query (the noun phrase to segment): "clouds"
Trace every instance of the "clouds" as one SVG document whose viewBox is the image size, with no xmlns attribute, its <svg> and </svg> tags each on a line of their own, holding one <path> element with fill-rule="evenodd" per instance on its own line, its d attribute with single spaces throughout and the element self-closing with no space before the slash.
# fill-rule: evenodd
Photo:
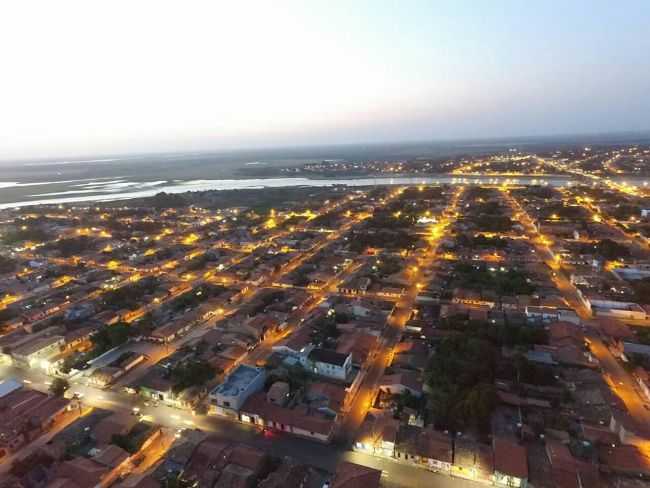
<svg viewBox="0 0 650 488">
<path fill-rule="evenodd" d="M 650 83 L 650 60 L 639 55 L 649 43 L 639 20 L 649 9 L 639 2 L 640 15 L 624 18 L 613 5 L 590 3 L 591 9 L 555 8 L 547 2 L 523 8 L 521 2 L 452 2 L 434 5 L 430 2 L 177 2 L 115 1 L 12 2 L 0 15 L 0 40 L 4 74 L 0 82 L 0 158 L 186 149 L 206 149 L 235 146 L 343 142 L 376 138 L 407 139 L 428 136 L 435 138 L 557 132 L 584 127 L 585 131 L 639 129 L 650 103 L 642 87 Z M 589 115 L 615 114 L 609 121 Z"/>
</svg>

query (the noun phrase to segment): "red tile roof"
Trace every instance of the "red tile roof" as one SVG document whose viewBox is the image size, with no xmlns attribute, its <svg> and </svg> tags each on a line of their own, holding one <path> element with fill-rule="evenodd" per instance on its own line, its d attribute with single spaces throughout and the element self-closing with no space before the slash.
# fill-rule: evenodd
<svg viewBox="0 0 650 488">
<path fill-rule="evenodd" d="M 528 477 L 527 451 L 525 447 L 507 439 L 501 438 L 496 438 L 493 445 L 494 455 L 494 470 L 502 473 L 524 479 Z"/>
<path fill-rule="evenodd" d="M 281 424 L 298 428 L 305 431 L 330 436 L 334 427 L 334 421 L 317 414 L 316 411 L 311 415 L 305 407 L 299 407 L 291 409 L 277 406 L 266 401 L 266 396 L 264 392 L 260 392 L 249 397 L 240 410 L 242 413 L 258 415 L 266 421 L 273 421 Z"/>
<path fill-rule="evenodd" d="M 337 467 L 336 473 L 332 484 L 332 488 L 378 488 L 381 477 L 381 471 L 349 462 L 341 462 Z"/>
</svg>

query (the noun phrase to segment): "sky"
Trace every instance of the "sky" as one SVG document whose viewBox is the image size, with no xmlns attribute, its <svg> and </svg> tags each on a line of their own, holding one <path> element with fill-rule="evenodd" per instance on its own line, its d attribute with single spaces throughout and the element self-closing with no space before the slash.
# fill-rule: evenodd
<svg viewBox="0 0 650 488">
<path fill-rule="evenodd" d="M 650 2 L 646 0 L 509 0 L 391 1 L 376 0 L 228 1 L 96 0 L 24 1 L 5 2 L 0 10 L 0 160 L 78 155 L 417 140 L 440 140 L 650 130 Z"/>
</svg>

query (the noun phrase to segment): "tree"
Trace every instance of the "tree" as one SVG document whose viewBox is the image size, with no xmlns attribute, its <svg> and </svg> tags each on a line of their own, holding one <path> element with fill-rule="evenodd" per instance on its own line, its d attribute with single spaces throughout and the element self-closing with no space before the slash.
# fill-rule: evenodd
<svg viewBox="0 0 650 488">
<path fill-rule="evenodd" d="M 174 383 L 172 387 L 173 392 L 177 394 L 186 389 L 193 386 L 203 385 L 214 378 L 216 371 L 211 365 L 204 361 L 199 361 L 191 360 L 178 365 L 171 371 L 171 377 Z"/>
<path fill-rule="evenodd" d="M 138 447 L 135 443 L 133 438 L 128 434 L 124 435 L 120 434 L 114 434 L 111 439 L 111 443 L 123 449 L 131 454 L 135 453 L 138 449 Z"/>
<path fill-rule="evenodd" d="M 61 378 L 55 378 L 50 385 L 49 390 L 54 396 L 61 397 L 64 395 L 65 391 L 69 389 L 70 386 L 68 380 Z"/>
<path fill-rule="evenodd" d="M 646 304 L 650 304 L 650 278 L 644 278 L 644 279 L 632 281 L 631 285 L 634 290 L 636 299 L 639 303 Z"/>
<path fill-rule="evenodd" d="M 0 254 L 0 274 L 4 273 L 8 273 L 12 272 L 16 269 L 17 265 L 16 261 L 8 257 L 2 256 Z"/>
<path fill-rule="evenodd" d="M 100 354 L 108 350 L 118 346 L 127 341 L 130 333 L 130 325 L 123 323 L 118 323 L 116 324 L 104 327 L 91 337 L 95 351 Z"/>
<path fill-rule="evenodd" d="M 459 406 L 460 408 L 456 410 L 456 416 L 460 415 L 459 423 L 469 425 L 477 429 L 484 434 L 489 433 L 489 426 L 491 415 L 497 403 L 497 396 L 495 387 L 491 384 L 483 383 L 475 386 L 468 391 L 462 400 Z"/>
<path fill-rule="evenodd" d="M 627 258 L 630 254 L 629 250 L 626 246 L 619 243 L 610 239 L 604 239 L 599 242 L 596 247 L 597 252 L 607 260 L 615 260 Z"/>
</svg>

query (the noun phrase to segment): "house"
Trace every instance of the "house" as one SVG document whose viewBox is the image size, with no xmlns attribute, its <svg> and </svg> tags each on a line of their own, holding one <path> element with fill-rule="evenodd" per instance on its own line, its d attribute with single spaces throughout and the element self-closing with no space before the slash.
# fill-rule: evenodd
<svg viewBox="0 0 650 488">
<path fill-rule="evenodd" d="M 103 486 L 103 483 L 110 473 L 110 469 L 90 459 L 83 457 L 76 457 L 72 459 L 65 461 L 58 466 L 56 472 L 56 479 L 62 479 L 74 482 L 73 486 L 77 486 L 85 488 L 93 488 Z"/>
<path fill-rule="evenodd" d="M 472 480 L 486 482 L 491 482 L 494 470 L 493 463 L 493 454 L 491 446 L 477 443 L 460 437 L 455 440 L 453 466 L 452 464 L 451 475 Z"/>
<path fill-rule="evenodd" d="M 317 348 L 315 348 L 306 356 L 306 367 L 315 374 L 334 379 L 345 381 L 349 378 L 352 366 L 352 354 L 339 353 L 335 351 Z"/>
<path fill-rule="evenodd" d="M 541 365 L 550 366 L 554 366 L 558 364 L 553 358 L 551 351 L 539 350 L 531 350 L 526 352 L 525 356 L 528 361 L 533 363 L 537 363 Z"/>
<path fill-rule="evenodd" d="M 383 410 L 373 411 L 371 410 L 364 421 L 352 449 L 375 455 L 391 458 L 395 456 L 395 450 L 399 421 L 390 414 Z"/>
<path fill-rule="evenodd" d="M 650 345 L 641 344 L 632 342 L 624 341 L 622 345 L 623 345 L 623 352 L 625 356 L 636 355 L 646 356 L 650 356 Z"/>
<path fill-rule="evenodd" d="M 0 399 L 1 399 L 17 390 L 21 389 L 23 386 L 23 384 L 13 379 L 7 379 L 0 382 Z"/>
<path fill-rule="evenodd" d="M 493 481 L 495 486 L 500 487 L 507 487 L 526 488 L 528 485 L 528 471 L 527 452 L 525 447 L 520 445 L 515 442 L 505 438 L 496 437 L 493 442 L 494 464 L 494 470 Z"/>
<path fill-rule="evenodd" d="M 210 402 L 214 408 L 214 412 L 218 415 L 237 417 L 239 411 L 242 406 L 251 395 L 263 389 L 266 378 L 266 374 L 263 369 L 241 364 L 225 378 L 224 382 L 212 390 L 209 394 Z"/>
<path fill-rule="evenodd" d="M 306 488 L 311 485 L 310 483 L 313 477 L 311 469 L 307 465 L 297 464 L 292 458 L 284 458 L 279 468 L 270 474 L 258 484 L 258 488 L 286 488 L 290 487 L 301 488 Z"/>
<path fill-rule="evenodd" d="M 647 370 L 641 367 L 637 367 L 634 372 L 634 376 L 641 391 L 646 400 L 650 400 L 650 376 Z"/>
<path fill-rule="evenodd" d="M 422 383 L 418 378 L 417 374 L 409 372 L 410 373 L 404 373 L 389 375 L 384 375 L 381 379 L 379 385 L 379 390 L 392 395 L 401 395 L 408 391 L 413 396 L 418 398 L 422 396 Z"/>
<path fill-rule="evenodd" d="M 322 412 L 326 412 L 333 416 L 337 415 L 342 409 L 347 396 L 347 392 L 345 387 L 337 384 L 322 382 L 310 382 L 305 393 L 305 401 L 312 407 Z"/>
<path fill-rule="evenodd" d="M 416 426 L 401 425 L 398 431 L 395 449 L 395 455 L 398 459 L 420 465 L 430 470 L 447 474 L 451 472 L 453 457 L 452 441 L 449 435 L 435 431 L 432 429 L 424 429 Z"/>
<path fill-rule="evenodd" d="M 551 466 L 552 477 L 555 484 L 558 488 L 571 488 L 592 487 L 596 488 L 600 485 L 598 471 L 596 467 L 590 463 L 583 462 L 573 457 L 567 445 L 555 440 L 546 440 L 546 453 Z"/>
<path fill-rule="evenodd" d="M 262 473 L 267 472 L 270 467 L 268 456 L 265 452 L 249 446 L 233 443 L 226 440 L 212 437 L 208 437 L 199 440 L 196 446 L 189 454 L 189 459 L 184 463 L 178 463 L 183 465 L 183 478 L 193 486 L 226 487 L 247 487 L 258 486 L 257 481 Z"/>
<path fill-rule="evenodd" d="M 351 333 L 348 333 L 339 338 L 336 351 L 343 354 L 352 354 L 352 363 L 356 366 L 361 366 L 372 353 L 376 350 L 378 342 L 378 337 L 375 335 L 362 332 L 355 332 Z"/>
<path fill-rule="evenodd" d="M 155 367 L 152 368 L 142 377 L 128 387 L 133 392 L 137 392 L 145 398 L 174 405 L 176 404 L 176 397 L 172 391 L 172 382 L 161 367 Z"/>
<path fill-rule="evenodd" d="M 16 388 L 6 382 L 5 393 L 0 399 L 0 441 L 0 448 L 13 451 L 40 435 L 51 427 L 68 409 L 69 401 L 62 398 L 49 396 L 43 393 L 26 388 Z"/>
<path fill-rule="evenodd" d="M 631 445 L 621 445 L 614 447 L 610 445 L 602 445 L 599 450 L 598 455 L 600 462 L 612 472 L 625 475 L 634 476 L 650 476 L 650 458 L 636 447 Z"/>
<path fill-rule="evenodd" d="M 553 322 L 559 320 L 559 313 L 558 309 L 554 307 L 538 306 L 527 306 L 525 310 L 526 317 L 529 322 L 537 322 L 548 323 Z"/>
<path fill-rule="evenodd" d="M 339 293 L 347 294 L 352 295 L 358 295 L 365 294 L 372 282 L 369 277 L 362 277 L 358 278 L 353 278 L 348 280 L 341 284 L 338 288 Z"/>
<path fill-rule="evenodd" d="M 40 367 L 46 369 L 49 367 L 49 359 L 61 352 L 65 344 L 65 337 L 58 335 L 53 335 L 35 338 L 12 350 L 11 355 L 13 359 L 18 365 L 22 365 L 31 368 L 35 368 Z"/>
<path fill-rule="evenodd" d="M 311 408 L 307 405 L 301 404 L 293 408 L 285 408 L 267 401 L 265 392 L 259 392 L 251 395 L 240 408 L 240 421 L 263 427 L 326 443 L 330 441 L 333 435 L 335 426 L 335 418 Z"/>
<path fill-rule="evenodd" d="M 124 375 L 145 360 L 145 355 L 130 351 L 127 351 L 122 354 L 115 360 L 103 367 L 96 369 L 88 378 L 89 383 L 101 388 L 105 388 Z"/>
<path fill-rule="evenodd" d="M 138 421 L 137 417 L 128 413 L 112 413 L 112 414 L 102 419 L 92 427 L 92 435 L 98 444 L 108 444 L 111 442 L 113 435 L 125 435 L 135 426 Z"/>
<path fill-rule="evenodd" d="M 149 336 L 149 339 L 156 342 L 169 343 L 186 333 L 194 326 L 194 322 L 183 317 L 154 329 Z"/>
<path fill-rule="evenodd" d="M 633 340 L 635 336 L 634 332 L 625 324 L 617 320 L 601 318 L 598 321 L 602 332 L 609 337 L 616 341 Z"/>
<path fill-rule="evenodd" d="M 352 463 L 346 462 L 342 462 L 338 464 L 332 483 L 332 488 L 379 488 L 381 479 L 382 471 Z"/>
</svg>

